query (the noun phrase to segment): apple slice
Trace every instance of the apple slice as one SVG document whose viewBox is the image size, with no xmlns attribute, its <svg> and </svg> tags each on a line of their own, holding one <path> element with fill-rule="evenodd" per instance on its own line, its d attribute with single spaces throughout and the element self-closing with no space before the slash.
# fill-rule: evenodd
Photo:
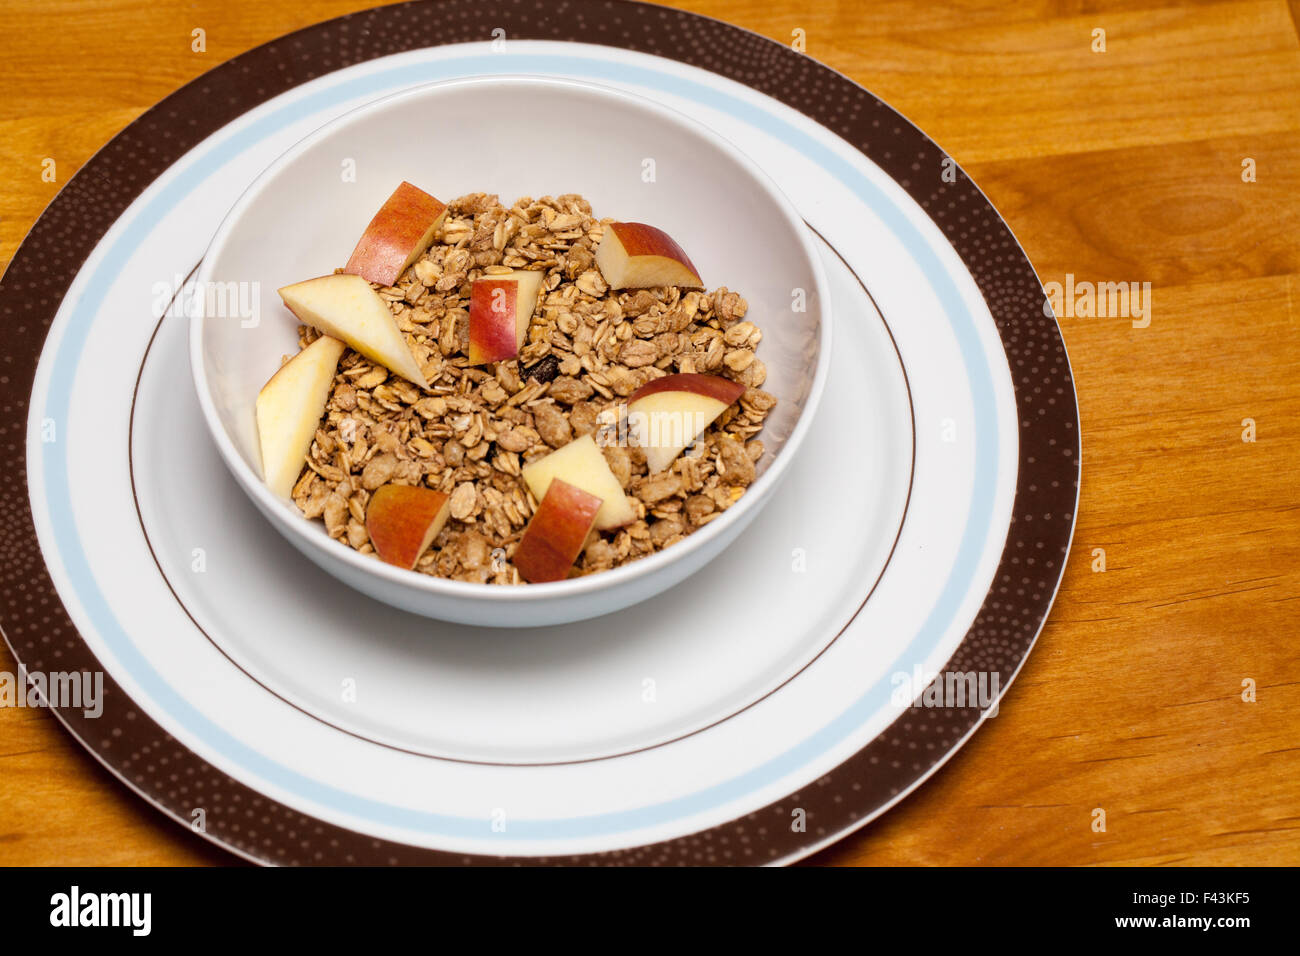
<svg viewBox="0 0 1300 956">
<path fill-rule="evenodd" d="M 346 274 L 331 274 L 290 285 L 277 290 L 285 304 L 300 321 L 345 342 L 366 357 L 426 390 L 428 385 L 393 315 L 385 302 L 362 276 Z"/>
<path fill-rule="evenodd" d="M 300 473 L 326 406 L 331 386 L 344 346 L 343 341 L 322 335 L 281 367 L 261 389 L 256 399 L 255 410 L 264 479 L 273 492 L 284 497 L 289 497 Z"/>
<path fill-rule="evenodd" d="M 556 477 L 551 482 L 515 551 L 513 562 L 523 578 L 532 583 L 538 583 L 563 580 L 580 553 L 595 522 L 603 500 Z"/>
<path fill-rule="evenodd" d="M 386 201 L 364 231 L 347 264 L 344 271 L 383 286 L 394 286 L 405 271 L 428 247 L 446 215 L 446 204 L 404 180 Z"/>
<path fill-rule="evenodd" d="M 389 564 L 412 569 L 445 525 L 450 511 L 450 497 L 442 492 L 422 486 L 386 484 L 373 491 L 366 512 L 366 530 L 379 558 Z"/>
<path fill-rule="evenodd" d="M 680 245 L 661 229 L 641 223 L 616 222 L 607 224 L 595 255 L 596 262 L 603 277 L 612 289 L 647 288 L 669 286 L 704 288 L 699 274 Z"/>
<path fill-rule="evenodd" d="M 650 381 L 634 392 L 628 399 L 628 432 L 630 441 L 645 449 L 647 464 L 651 473 L 663 470 L 731 404 L 746 391 L 744 385 L 722 377 L 695 373 L 684 373 L 661 377 Z"/>
<path fill-rule="evenodd" d="M 591 435 L 587 434 L 572 441 L 542 458 L 522 466 L 522 475 L 535 498 L 540 502 L 544 500 L 554 479 L 559 479 L 603 500 L 593 526 L 597 529 L 606 530 L 629 524 L 636 520 L 636 513 Z"/>
<path fill-rule="evenodd" d="M 472 282 L 469 313 L 469 361 L 476 365 L 514 358 L 525 343 L 530 322 L 537 303 L 543 277 L 540 271 L 517 270 L 505 275 L 486 275 Z"/>
</svg>

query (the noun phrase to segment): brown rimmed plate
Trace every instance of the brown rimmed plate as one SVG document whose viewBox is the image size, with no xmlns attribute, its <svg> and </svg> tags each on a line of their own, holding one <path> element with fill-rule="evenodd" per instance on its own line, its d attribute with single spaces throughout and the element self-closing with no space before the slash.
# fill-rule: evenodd
<svg viewBox="0 0 1300 956">
<path fill-rule="evenodd" d="M 17 659 L 32 675 L 81 670 L 104 673 L 103 713 L 56 706 L 67 728 L 119 777 L 169 815 L 243 856 L 268 863 L 781 862 L 800 858 L 879 815 L 933 772 L 995 708 L 1040 631 L 1059 581 L 1072 532 L 1079 477 L 1078 417 L 1067 357 L 1035 274 L 1004 223 L 971 182 L 920 132 L 853 82 L 780 45 L 707 18 L 640 4 L 501 5 L 446 2 L 387 7 L 318 25 L 238 57 L 169 97 L 113 140 L 60 193 L 23 243 L 0 287 L 8 348 L 0 392 L 10 485 L 29 492 L 5 498 L 13 534 L 0 562 L 0 622 Z M 688 588 L 583 628 L 516 634 L 430 626 L 337 592 L 264 529 L 225 477 L 194 418 L 177 294 L 232 200 L 286 146 L 349 107 L 420 82 L 489 72 L 558 75 L 624 86 L 709 122 L 766 166 L 819 238 L 835 294 L 836 364 L 806 462 L 738 548 Z M 943 693 L 922 693 L 937 672 Z"/>
</svg>

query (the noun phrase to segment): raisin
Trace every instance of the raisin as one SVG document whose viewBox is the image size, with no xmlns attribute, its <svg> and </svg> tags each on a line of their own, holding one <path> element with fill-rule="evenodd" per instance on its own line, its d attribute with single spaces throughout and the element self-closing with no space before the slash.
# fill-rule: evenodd
<svg viewBox="0 0 1300 956">
<path fill-rule="evenodd" d="M 533 379 L 541 383 L 546 383 L 551 381 L 558 375 L 560 362 L 557 356 L 553 354 L 548 354 L 533 365 L 523 370 L 523 378 L 528 379 Z"/>
</svg>

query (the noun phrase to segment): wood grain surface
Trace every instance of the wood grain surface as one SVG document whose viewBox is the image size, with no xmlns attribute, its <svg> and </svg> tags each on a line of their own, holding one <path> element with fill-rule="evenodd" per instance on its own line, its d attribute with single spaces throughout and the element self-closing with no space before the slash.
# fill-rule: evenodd
<svg viewBox="0 0 1300 956">
<path fill-rule="evenodd" d="M 803 29 L 808 54 L 862 83 L 913 120 L 963 165 L 1009 222 L 1044 281 L 1151 282 L 1151 323 L 1140 329 L 1124 318 L 1062 317 L 1078 388 L 1082 420 L 1084 475 L 1073 552 L 1051 619 L 997 715 L 927 784 L 884 818 L 814 858 L 819 864 L 1298 864 L 1300 857 L 1300 442 L 1300 40 L 1296 1 L 1199 3 L 1158 0 L 933 4 L 919 0 L 792 2 L 787 0 L 692 0 L 674 5 L 723 19 L 785 43 Z M 222 60 L 284 33 L 367 5 L 346 0 L 300 0 L 290 5 L 236 0 L 0 0 L 0 261 L 5 263 L 56 191 L 96 150 L 155 101 Z M 165 819 L 108 774 L 43 710 L 0 709 L 0 864 L 228 864 L 234 860 Z M 189 49 L 194 27 L 207 30 L 207 52 Z M 57 162 L 57 183 L 41 181 L 43 159 Z M 1244 419 L 1255 421 L 1256 441 L 1242 441 Z M 1106 811 L 1106 832 L 1092 828 L 1097 808 Z M 1254 160 L 1255 183 L 1242 180 L 1246 159 Z M 1093 50 L 1097 29 L 1105 30 L 1106 51 Z M 16 667 L 0 649 L 0 671 Z"/>
</svg>

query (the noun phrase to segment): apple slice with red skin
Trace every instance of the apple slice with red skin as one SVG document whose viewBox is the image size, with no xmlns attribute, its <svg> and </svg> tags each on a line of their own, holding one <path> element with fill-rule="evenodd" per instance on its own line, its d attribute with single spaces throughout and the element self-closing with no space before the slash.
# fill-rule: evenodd
<svg viewBox="0 0 1300 956">
<path fill-rule="evenodd" d="M 363 277 L 349 274 L 334 274 L 310 279 L 277 290 L 285 304 L 300 321 L 345 342 L 354 350 L 426 390 L 428 385 L 392 313 L 385 302 Z"/>
<path fill-rule="evenodd" d="M 441 531 L 449 516 L 450 498 L 443 492 L 422 486 L 387 484 L 376 489 L 372 494 L 366 509 L 366 530 L 377 556 L 386 563 L 413 570 L 416 563 Z"/>
<path fill-rule="evenodd" d="M 683 373 L 661 377 L 650 381 L 630 395 L 627 404 L 629 441 L 645 449 L 649 472 L 654 473 L 663 470 L 729 406 L 745 393 L 746 386 L 723 377 L 694 373 Z"/>
<path fill-rule="evenodd" d="M 483 276 L 472 282 L 469 313 L 469 361 L 476 365 L 514 358 L 523 347 L 542 284 L 543 273 L 531 270 L 516 270 L 508 274 Z"/>
<path fill-rule="evenodd" d="M 543 501 L 555 479 L 562 480 L 602 500 L 602 504 L 596 517 L 595 526 L 598 530 L 606 530 L 630 524 L 636 520 L 636 512 L 591 435 L 587 433 L 543 457 L 524 465 L 520 472 L 536 500 Z"/>
<path fill-rule="evenodd" d="M 289 497 L 298 478 L 324 412 L 338 363 L 344 349 L 344 343 L 330 336 L 321 336 L 280 367 L 259 392 L 254 406 L 264 480 L 273 492 L 283 497 Z"/>
<path fill-rule="evenodd" d="M 670 286 L 703 289 L 703 283 L 696 268 L 680 245 L 661 229 L 642 223 L 614 222 L 607 224 L 595 256 L 595 261 L 604 279 L 612 289 L 652 288 Z"/>
<path fill-rule="evenodd" d="M 364 231 L 344 269 L 345 273 L 356 275 L 383 286 L 394 286 L 405 271 L 428 247 L 446 216 L 446 204 L 404 180 L 385 202 Z"/>
<path fill-rule="evenodd" d="M 564 580 L 581 551 L 594 524 L 603 500 L 556 477 L 551 482 L 517 547 L 512 559 L 521 576 L 531 584 Z"/>
</svg>

